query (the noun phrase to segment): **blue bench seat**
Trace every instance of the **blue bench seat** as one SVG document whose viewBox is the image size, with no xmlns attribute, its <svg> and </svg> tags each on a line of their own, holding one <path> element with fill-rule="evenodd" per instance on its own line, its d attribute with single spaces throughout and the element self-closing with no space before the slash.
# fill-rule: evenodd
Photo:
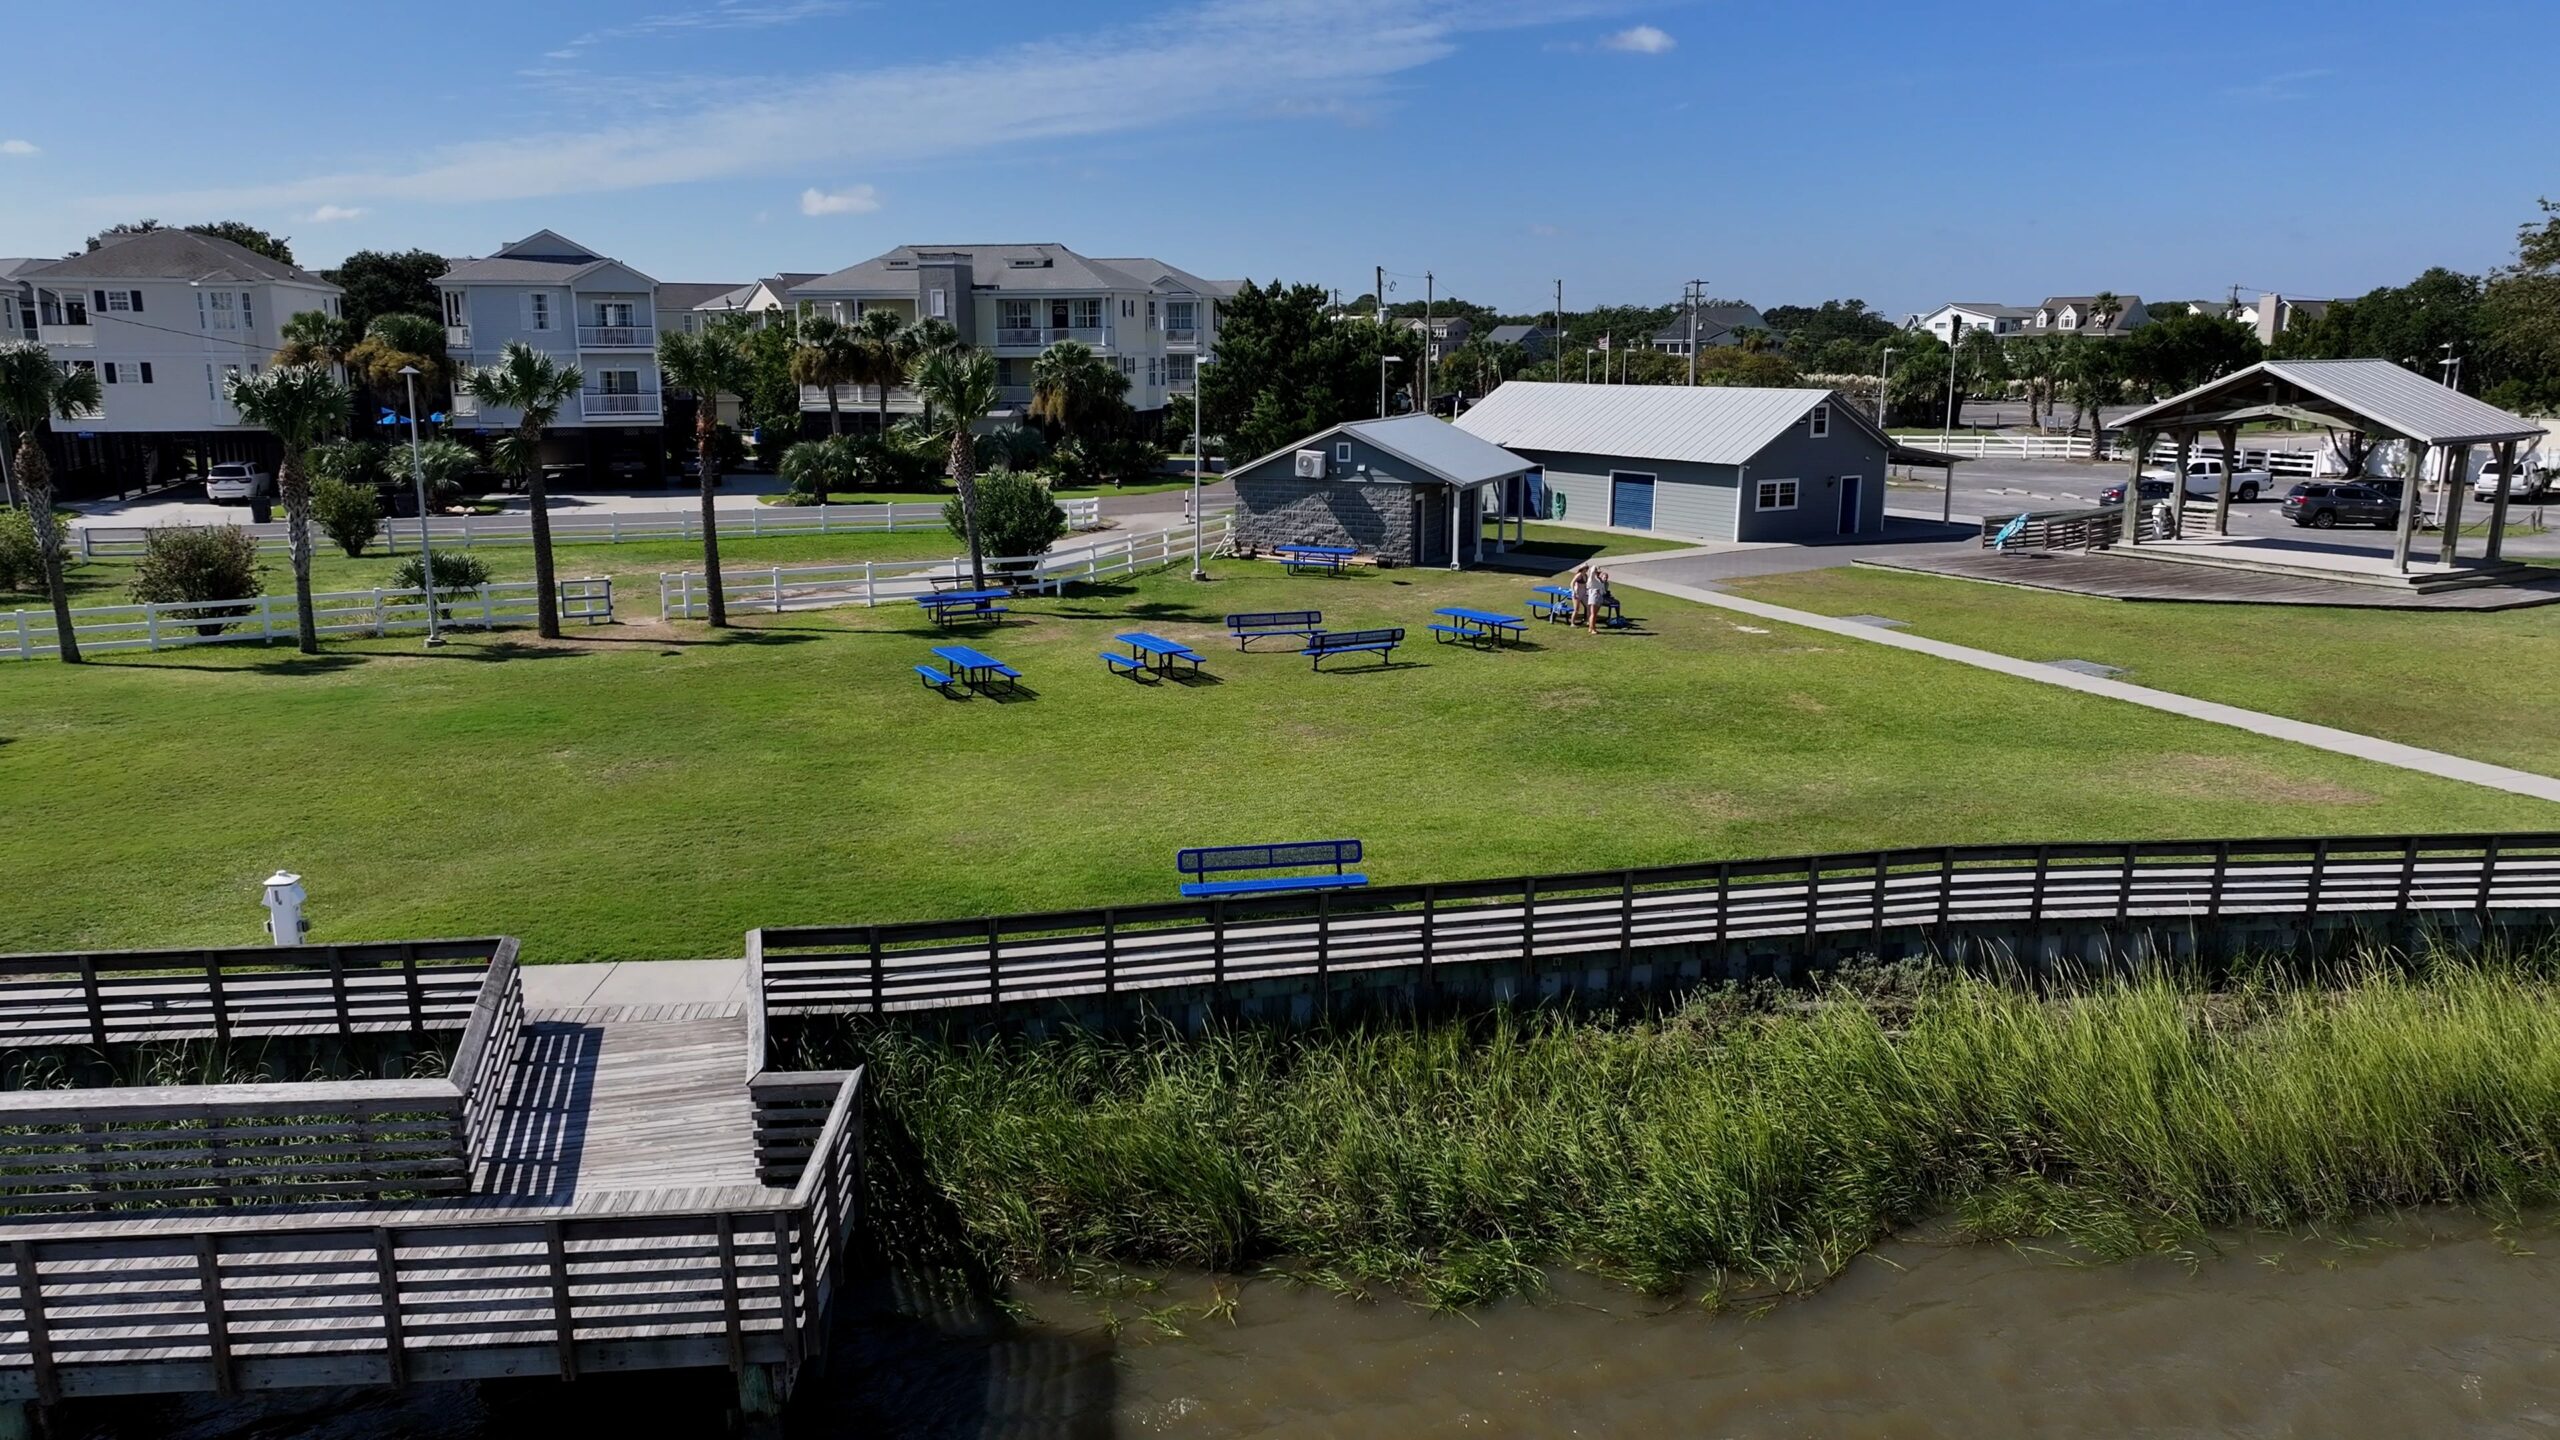
<svg viewBox="0 0 2560 1440">
<path fill-rule="evenodd" d="M 1351 873 L 1197 882 L 1181 884 L 1180 893 L 1188 899 L 1230 894 L 1296 891 L 1360 887 L 1369 884 L 1365 874 Z"/>
<path fill-rule="evenodd" d="M 1528 603 L 1528 608 L 1535 614 L 1552 621 L 1566 621 L 1570 619 L 1571 609 L 1570 602 L 1546 600 L 1533 600 Z"/>
<path fill-rule="evenodd" d="M 1123 673 L 1143 677 L 1151 673 L 1152 668 L 1146 658 L 1110 651 L 1099 652 L 1099 658 L 1116 673 Z"/>
<path fill-rule="evenodd" d="M 1433 623 L 1428 627 L 1441 643 L 1461 642 L 1472 643 L 1479 638 L 1479 633 L 1467 627 L 1444 623 Z"/>
<path fill-rule="evenodd" d="M 919 663 L 913 667 L 925 685 L 947 691 L 955 682 L 950 674 L 930 664 Z"/>
</svg>

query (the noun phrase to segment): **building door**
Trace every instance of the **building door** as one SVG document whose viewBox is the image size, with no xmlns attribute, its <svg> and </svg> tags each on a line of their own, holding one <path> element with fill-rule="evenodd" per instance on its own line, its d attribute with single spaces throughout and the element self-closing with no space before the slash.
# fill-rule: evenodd
<svg viewBox="0 0 2560 1440">
<path fill-rule="evenodd" d="M 1610 475 L 1611 489 L 1610 524 L 1616 528 L 1650 529 L 1652 525 L 1656 476 L 1644 473 L 1612 471 Z"/>
<path fill-rule="evenodd" d="M 1861 532 L 1862 510 L 1862 481 L 1860 476 L 1844 476 L 1839 479 L 1839 506 L 1837 534 L 1853 535 Z"/>
</svg>

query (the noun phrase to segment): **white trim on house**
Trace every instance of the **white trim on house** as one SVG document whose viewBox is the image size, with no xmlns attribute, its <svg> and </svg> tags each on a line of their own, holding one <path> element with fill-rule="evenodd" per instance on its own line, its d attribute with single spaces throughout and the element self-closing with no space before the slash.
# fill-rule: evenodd
<svg viewBox="0 0 2560 1440">
<path fill-rule="evenodd" d="M 1797 478 L 1770 478 L 1755 482 L 1753 512 L 1793 511 L 1799 508 L 1801 485 Z"/>
</svg>

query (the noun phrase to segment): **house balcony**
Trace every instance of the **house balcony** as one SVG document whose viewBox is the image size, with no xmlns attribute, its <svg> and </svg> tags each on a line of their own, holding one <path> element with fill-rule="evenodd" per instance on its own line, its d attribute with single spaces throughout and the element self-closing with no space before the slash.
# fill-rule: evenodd
<svg viewBox="0 0 2560 1440">
<path fill-rule="evenodd" d="M 467 352 L 472 348 L 471 327 L 467 325 L 449 325 L 445 327 L 446 347 L 448 352 Z"/>
<path fill-rule="evenodd" d="M 455 417 L 476 417 L 479 412 L 479 401 L 467 391 L 456 389 L 446 410 L 447 415 Z"/>
<path fill-rule="evenodd" d="M 1026 407 L 1031 403 L 1033 396 L 1033 387 L 1026 385 L 999 385 L 997 389 L 997 403 L 1002 406 L 1011 407 Z"/>
<path fill-rule="evenodd" d="M 87 348 L 95 345 L 96 326 L 89 325 L 39 324 L 37 337 L 41 343 L 50 346 Z"/>
<path fill-rule="evenodd" d="M 656 346 L 655 326 L 582 326 L 578 328 L 578 344 L 581 349 L 606 350 L 654 350 Z"/>
<path fill-rule="evenodd" d="M 595 390 L 585 390 L 581 396 L 582 415 L 589 420 L 610 420 L 617 421 L 658 420 L 662 415 L 660 393 L 654 390 L 632 393 L 611 393 Z"/>
<path fill-rule="evenodd" d="M 995 344 L 1000 349 L 1025 349 L 1040 350 L 1062 341 L 1072 341 L 1097 350 L 1107 349 L 1113 344 L 1111 327 L 1034 327 L 999 327 Z"/>
<path fill-rule="evenodd" d="M 1193 325 L 1175 325 L 1168 323 L 1162 331 L 1167 349 L 1184 350 L 1196 350 L 1201 340 L 1200 331 Z"/>
<path fill-rule="evenodd" d="M 835 407 L 841 413 L 875 412 L 880 408 L 881 390 L 877 386 L 846 385 L 835 387 Z M 892 387 L 887 391 L 888 409 L 893 413 L 908 414 L 919 413 L 922 408 L 921 399 L 911 387 Z M 800 404 L 803 412 L 826 413 L 830 407 L 827 387 L 802 386 Z"/>
</svg>

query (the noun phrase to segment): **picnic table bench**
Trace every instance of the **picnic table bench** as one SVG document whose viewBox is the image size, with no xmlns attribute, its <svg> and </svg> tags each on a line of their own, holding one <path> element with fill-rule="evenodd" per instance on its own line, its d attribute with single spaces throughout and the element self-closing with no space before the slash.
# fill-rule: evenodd
<svg viewBox="0 0 2560 1440">
<path fill-rule="evenodd" d="M 1008 607 L 995 603 L 1009 597 L 1009 592 L 1000 588 L 958 591 L 941 591 L 915 596 L 915 602 L 940 626 L 948 626 L 955 619 L 992 619 L 999 624 Z"/>
<path fill-rule="evenodd" d="M 934 647 L 932 654 L 943 663 L 941 667 L 921 663 L 914 667 L 926 685 L 947 692 L 955 683 L 983 693 L 997 677 L 1002 678 L 1009 688 L 1018 690 L 1022 672 L 993 657 L 967 646 L 950 645 Z"/>
<path fill-rule="evenodd" d="M 1524 618 L 1466 607 L 1443 607 L 1433 612 L 1455 623 L 1434 623 L 1429 627 L 1441 643 L 1460 642 L 1474 644 L 1482 642 L 1500 643 L 1507 638 L 1525 638 L 1527 625 Z"/>
<path fill-rule="evenodd" d="M 1128 632 L 1114 636 L 1116 640 L 1131 647 L 1127 654 L 1109 651 L 1098 652 L 1109 670 L 1138 678 L 1169 674 L 1176 663 L 1189 662 L 1195 675 L 1201 672 L 1203 657 L 1186 645 L 1148 632 Z"/>
<path fill-rule="evenodd" d="M 1199 878 L 1180 884 L 1180 894 L 1192 898 L 1245 893 L 1341 889 L 1367 885 L 1366 875 L 1349 872 L 1347 867 L 1362 860 L 1363 849 L 1359 839 L 1332 840 L 1182 849 L 1177 854 L 1178 873 Z M 1267 875 L 1241 879 L 1214 879 L 1210 876 L 1237 872 L 1314 869 L 1331 865 L 1331 874 Z"/>
<path fill-rule="evenodd" d="M 1321 611 L 1306 610 L 1282 612 L 1257 612 L 1230 614 L 1224 618 L 1230 635 L 1238 641 L 1240 650 L 1249 649 L 1250 639 L 1279 635 L 1309 638 L 1321 631 L 1323 620 Z"/>
<path fill-rule="evenodd" d="M 1381 665 L 1386 664 L 1387 656 L 1404 640 L 1405 632 L 1401 627 L 1350 631 L 1318 631 L 1308 637 L 1310 643 L 1299 653 L 1312 659 L 1311 669 L 1320 670 L 1323 659 L 1336 655 L 1365 652 L 1378 653 Z"/>
<path fill-rule="evenodd" d="M 1356 547 L 1291 544 L 1274 546 L 1273 553 L 1282 559 L 1288 573 L 1317 570 L 1338 574 L 1346 563 L 1358 554 Z"/>
<path fill-rule="evenodd" d="M 1534 586 L 1533 595 L 1540 597 L 1529 601 L 1529 608 L 1533 613 L 1551 621 L 1571 625 L 1576 618 L 1571 591 L 1564 586 Z M 1602 597 L 1598 603 L 1611 627 L 1623 626 L 1625 622 L 1619 601 L 1613 592 Z"/>
</svg>

